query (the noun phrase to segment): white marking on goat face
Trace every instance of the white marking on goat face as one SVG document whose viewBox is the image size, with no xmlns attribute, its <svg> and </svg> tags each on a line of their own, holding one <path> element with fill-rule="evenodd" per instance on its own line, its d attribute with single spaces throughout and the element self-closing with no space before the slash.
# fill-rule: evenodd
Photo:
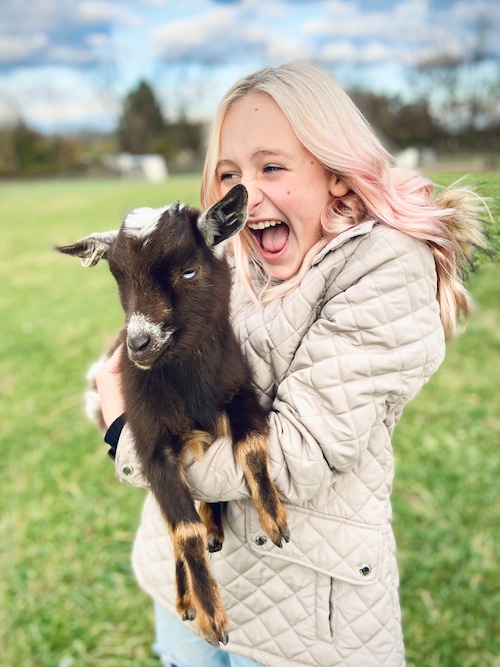
<svg viewBox="0 0 500 667">
<path fill-rule="evenodd" d="M 146 335 L 151 339 L 148 348 L 148 353 L 153 353 L 161 351 L 172 335 L 174 329 L 164 329 L 161 323 L 154 322 L 141 313 L 133 313 L 127 325 L 127 338 L 135 338 Z"/>
<path fill-rule="evenodd" d="M 147 207 L 137 208 L 127 215 L 123 225 L 123 230 L 125 234 L 131 237 L 146 240 L 155 230 L 163 213 L 169 209 L 170 205 L 155 209 Z"/>
<path fill-rule="evenodd" d="M 164 330 L 162 324 L 153 321 L 141 313 L 133 313 L 129 321 L 127 328 L 127 336 L 129 337 L 147 334 L 151 339 L 151 350 L 156 350 L 161 349 L 173 333 L 172 329 Z"/>
</svg>

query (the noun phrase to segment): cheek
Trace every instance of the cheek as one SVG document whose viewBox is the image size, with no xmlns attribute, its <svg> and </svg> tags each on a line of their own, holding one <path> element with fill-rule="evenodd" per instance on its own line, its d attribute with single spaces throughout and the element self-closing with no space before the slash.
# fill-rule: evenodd
<svg viewBox="0 0 500 667">
<path fill-rule="evenodd" d="M 292 188 L 286 188 L 276 195 L 275 202 L 279 207 L 287 211 L 290 216 L 293 215 L 293 211 L 303 211 L 307 207 L 304 205 L 305 199 L 305 194 L 296 188 Z"/>
<path fill-rule="evenodd" d="M 321 215 L 321 211 L 317 210 L 313 215 L 309 215 L 305 220 L 302 226 L 302 235 L 308 245 L 313 246 L 319 239 L 322 235 Z"/>
<path fill-rule="evenodd" d="M 222 183 L 216 182 L 214 185 L 214 191 L 216 199 L 217 200 L 218 200 L 225 196 L 230 189 L 230 186 L 228 185 L 224 182 Z"/>
</svg>

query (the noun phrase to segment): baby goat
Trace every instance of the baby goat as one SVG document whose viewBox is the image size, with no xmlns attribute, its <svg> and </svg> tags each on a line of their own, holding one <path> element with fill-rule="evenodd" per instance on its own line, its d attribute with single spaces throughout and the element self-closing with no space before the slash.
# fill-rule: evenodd
<svg viewBox="0 0 500 667">
<path fill-rule="evenodd" d="M 206 639 L 215 645 L 227 642 L 227 615 L 206 552 L 222 549 L 223 535 L 220 506 L 202 503 L 198 513 L 183 474 L 183 450 L 205 451 L 215 438 L 226 435 L 232 438 L 234 454 L 242 467 L 263 528 L 277 546 L 290 539 L 284 509 L 267 470 L 267 416 L 258 399 L 251 377 L 229 319 L 230 271 L 219 245 L 242 228 L 246 220 L 247 193 L 243 185 L 236 185 L 226 196 L 203 213 L 192 207 L 175 203 L 162 209 L 137 209 L 128 216 L 119 231 L 93 234 L 71 245 L 58 247 L 58 251 L 81 258 L 83 266 L 93 266 L 105 258 L 118 285 L 121 303 L 125 312 L 124 344 L 120 365 L 127 421 L 131 429 L 142 468 L 166 520 L 172 541 L 175 559 L 178 610 L 184 620 L 197 619 L 198 627 Z"/>
</svg>

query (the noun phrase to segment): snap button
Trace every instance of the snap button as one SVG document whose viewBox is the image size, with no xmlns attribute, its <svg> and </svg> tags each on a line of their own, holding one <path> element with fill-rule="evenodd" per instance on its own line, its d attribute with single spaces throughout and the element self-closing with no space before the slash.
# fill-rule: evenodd
<svg viewBox="0 0 500 667">
<path fill-rule="evenodd" d="M 267 536 L 263 535 L 258 535 L 255 539 L 255 543 L 259 546 L 260 546 L 264 545 L 267 541 Z"/>
<path fill-rule="evenodd" d="M 123 475 L 127 476 L 131 476 L 134 472 L 134 468 L 132 466 L 128 465 L 124 465 L 121 469 Z"/>
<path fill-rule="evenodd" d="M 365 577 L 369 575 L 371 573 L 372 569 L 370 565 L 364 564 L 359 569 L 360 574 Z"/>
</svg>

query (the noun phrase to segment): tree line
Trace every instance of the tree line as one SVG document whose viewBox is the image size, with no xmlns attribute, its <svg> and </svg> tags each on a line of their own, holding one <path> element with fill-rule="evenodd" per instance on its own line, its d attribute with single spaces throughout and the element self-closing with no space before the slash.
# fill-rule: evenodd
<svg viewBox="0 0 500 667">
<path fill-rule="evenodd" d="M 170 172 L 199 171 L 204 160 L 206 128 L 202 123 L 192 121 L 185 115 L 172 122 L 165 117 L 152 86 L 142 80 L 125 98 L 116 130 L 111 133 L 84 132 L 70 135 L 55 134 L 47 135 L 32 129 L 21 119 L 15 124 L 0 130 L 0 177 L 27 177 L 97 173 L 102 169 L 101 157 L 106 154 L 125 152 L 134 155 L 149 153 L 160 154 L 166 159 Z M 391 150 L 411 147 L 431 149 L 438 155 L 453 153 L 469 154 L 474 153 L 499 155 L 500 151 L 500 118 L 493 118 L 481 125 L 473 115 L 458 128 L 452 128 L 433 115 L 428 101 L 422 96 L 418 102 L 405 103 L 398 97 L 389 97 L 362 90 L 350 91 L 352 98 Z"/>
</svg>

